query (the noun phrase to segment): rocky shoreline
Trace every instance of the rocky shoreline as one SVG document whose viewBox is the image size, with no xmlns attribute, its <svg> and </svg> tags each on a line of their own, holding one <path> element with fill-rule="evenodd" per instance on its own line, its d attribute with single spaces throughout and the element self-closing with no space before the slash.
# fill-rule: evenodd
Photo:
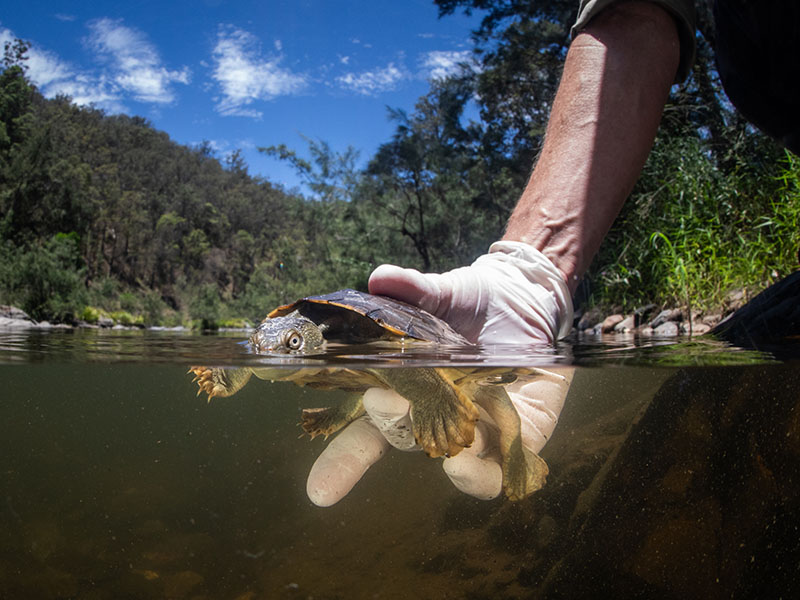
<svg viewBox="0 0 800 600">
<path fill-rule="evenodd" d="M 89 323 L 85 321 L 77 321 L 73 324 L 61 323 L 51 323 L 47 321 L 36 321 L 22 310 L 16 307 L 5 305 L 0 305 L 0 330 L 23 330 L 38 329 L 42 330 L 59 329 L 102 329 L 129 330 L 146 329 L 160 331 L 188 331 L 184 326 L 168 327 L 157 326 L 145 327 L 118 324 L 108 317 L 100 317 L 97 323 Z"/>
<path fill-rule="evenodd" d="M 599 336 L 609 334 L 624 334 L 633 333 L 643 336 L 663 337 L 696 336 L 706 333 L 745 303 L 745 293 L 741 291 L 729 296 L 722 310 L 709 312 L 691 311 L 684 308 L 669 308 L 661 309 L 654 304 L 646 305 L 628 313 L 622 311 L 594 308 L 578 312 L 572 331 L 579 336 Z M 144 329 L 144 327 L 118 324 L 108 317 L 100 317 L 97 323 L 78 321 L 73 324 L 37 322 L 21 309 L 6 305 L 0 305 L 0 330 L 5 329 L 23 330 L 30 329 L 75 329 L 73 328 L 128 330 Z M 152 326 L 146 329 L 158 331 L 187 331 L 187 327 L 181 326 L 172 327 Z"/>
<path fill-rule="evenodd" d="M 650 336 L 659 337 L 696 336 L 707 333 L 737 310 L 746 304 L 748 299 L 745 290 L 738 290 L 728 294 L 723 307 L 715 311 L 692 310 L 684 307 L 661 308 L 654 304 L 646 305 L 628 313 L 615 310 L 610 311 L 594 308 L 581 312 L 575 325 L 578 335 L 595 336 L 607 334 L 622 334 L 633 333 L 646 337 Z"/>
</svg>

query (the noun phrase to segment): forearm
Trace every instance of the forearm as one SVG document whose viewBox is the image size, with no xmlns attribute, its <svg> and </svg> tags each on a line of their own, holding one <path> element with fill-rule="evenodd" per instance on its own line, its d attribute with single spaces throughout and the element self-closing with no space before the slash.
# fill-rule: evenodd
<svg viewBox="0 0 800 600">
<path fill-rule="evenodd" d="M 673 18 L 661 8 L 647 2 L 620 3 L 596 17 L 571 45 L 557 95 L 552 110 L 543 148 L 532 175 L 509 222 L 504 240 L 523 241 L 543 252 L 563 273 L 572 291 L 587 268 L 636 181 L 653 143 L 669 88 L 675 76 L 679 58 L 678 36 Z"/>
</svg>

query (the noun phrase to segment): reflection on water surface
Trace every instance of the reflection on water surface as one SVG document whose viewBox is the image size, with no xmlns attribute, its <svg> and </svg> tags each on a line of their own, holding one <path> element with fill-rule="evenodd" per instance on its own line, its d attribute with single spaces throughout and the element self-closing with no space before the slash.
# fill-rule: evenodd
<svg viewBox="0 0 800 600">
<path fill-rule="evenodd" d="M 236 344 L 241 337 L 68 333 L 0 336 L 3 400 L 0 404 L 0 598 L 503 598 L 612 596 L 683 597 L 759 596 L 763 589 L 796 598 L 800 519 L 800 366 L 765 356 L 728 352 L 723 366 L 710 366 L 709 355 L 726 353 L 718 347 L 637 349 L 625 344 L 568 347 L 563 353 L 526 357 L 536 366 L 577 361 L 579 367 L 556 433 L 542 452 L 552 472 L 544 489 L 522 502 L 474 500 L 457 492 L 441 472 L 440 461 L 415 453 L 390 452 L 345 499 L 329 509 L 315 508 L 305 496 L 305 477 L 325 442 L 297 438 L 300 408 L 330 405 L 341 392 L 315 391 L 285 383 L 253 382 L 234 397 L 205 403 L 185 372 L 190 363 L 245 364 L 253 360 Z M 386 349 L 379 363 L 413 365 L 417 351 Z M 335 359 L 363 363 L 366 353 Z"/>
</svg>

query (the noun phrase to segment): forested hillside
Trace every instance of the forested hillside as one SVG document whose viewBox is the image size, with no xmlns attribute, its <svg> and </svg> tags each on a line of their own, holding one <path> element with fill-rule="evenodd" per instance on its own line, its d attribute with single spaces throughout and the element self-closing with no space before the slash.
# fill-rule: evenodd
<svg viewBox="0 0 800 600">
<path fill-rule="evenodd" d="M 291 297 L 312 281 L 326 287 L 359 281 L 349 264 L 338 264 L 339 253 L 329 249 L 332 232 L 350 238 L 344 221 L 351 207 L 343 201 L 309 202 L 251 176 L 236 154 L 222 165 L 205 146 L 190 148 L 176 144 L 139 117 L 109 116 L 92 109 L 75 107 L 68 98 L 45 100 L 25 78 L 24 63 L 6 53 L 6 65 L 0 77 L 0 253 L 1 302 L 19 304 L 35 318 L 70 320 L 81 316 L 85 306 L 127 311 L 149 322 L 180 322 L 188 316 L 209 321 L 234 316 L 255 318 L 274 302 Z"/>
<path fill-rule="evenodd" d="M 73 106 L 69 98 L 44 99 L 25 76 L 25 42 L 7 46 L 0 80 L 0 304 L 16 304 L 38 319 L 97 319 L 104 311 L 122 322 L 175 324 L 193 321 L 210 325 L 237 318 L 260 319 L 269 307 L 305 294 L 348 286 L 364 288 L 369 272 L 382 261 L 439 271 L 469 263 L 499 237 L 538 151 L 567 45 L 575 0 L 522 1 L 436 0 L 443 18 L 459 9 L 480 11 L 485 19 L 473 38 L 479 69 L 465 67 L 462 74 L 434 82 L 412 111 L 390 110 L 396 131 L 361 171 L 356 168 L 356 150 L 334 153 L 324 141 L 311 139 L 306 149 L 271 147 L 262 150 L 292 164 L 308 184 L 308 196 L 291 193 L 249 173 L 238 153 L 220 161 L 207 145 L 191 148 L 176 144 L 142 119 Z M 800 239 L 800 168 L 793 158 L 750 127 L 731 109 L 720 89 L 707 40 L 714 36 L 702 18 L 698 60 L 690 80 L 673 90 L 657 143 L 641 180 L 590 271 L 581 293 L 584 302 L 630 306 L 640 303 L 714 305 L 733 287 L 759 288 L 797 268 Z"/>
</svg>

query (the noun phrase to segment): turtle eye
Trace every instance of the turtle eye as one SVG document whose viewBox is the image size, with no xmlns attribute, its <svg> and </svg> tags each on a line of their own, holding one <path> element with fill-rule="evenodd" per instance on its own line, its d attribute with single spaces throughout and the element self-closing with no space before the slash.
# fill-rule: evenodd
<svg viewBox="0 0 800 600">
<path fill-rule="evenodd" d="M 286 346 L 291 350 L 297 350 L 301 348 L 303 344 L 303 339 L 302 335 L 298 332 L 293 330 L 288 333 L 285 339 Z"/>
</svg>

